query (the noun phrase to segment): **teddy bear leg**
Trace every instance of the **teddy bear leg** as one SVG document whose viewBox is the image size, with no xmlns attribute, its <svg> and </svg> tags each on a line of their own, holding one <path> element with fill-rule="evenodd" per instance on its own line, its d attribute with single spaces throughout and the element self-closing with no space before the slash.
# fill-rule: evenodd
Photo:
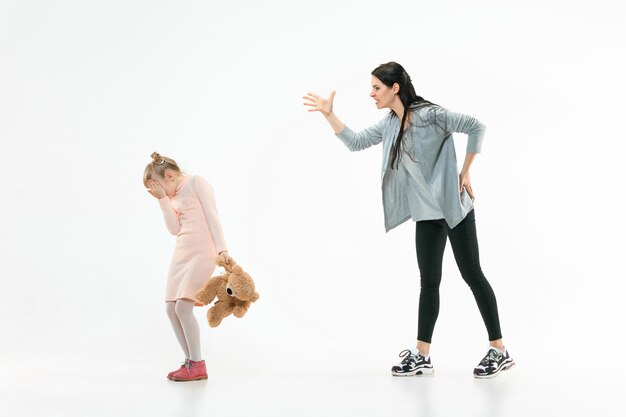
<svg viewBox="0 0 626 417">
<path fill-rule="evenodd" d="M 247 302 L 242 305 L 241 305 L 234 307 L 233 312 L 234 315 L 239 318 L 243 317 L 247 311 L 249 307 L 250 302 Z"/>
<path fill-rule="evenodd" d="M 211 327 L 217 327 L 221 323 L 222 319 L 226 317 L 232 313 L 232 308 L 226 303 L 221 303 L 217 302 L 207 313 L 208 320 Z"/>
</svg>

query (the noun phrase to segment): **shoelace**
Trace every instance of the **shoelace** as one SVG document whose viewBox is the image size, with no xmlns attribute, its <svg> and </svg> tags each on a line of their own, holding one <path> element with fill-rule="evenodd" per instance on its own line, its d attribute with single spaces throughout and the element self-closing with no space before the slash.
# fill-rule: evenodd
<svg viewBox="0 0 626 417">
<path fill-rule="evenodd" d="M 404 366 L 404 364 L 417 365 L 417 356 L 416 356 L 408 349 L 406 349 L 401 352 L 400 352 L 399 356 L 403 358 L 401 362 Z"/>
<path fill-rule="evenodd" d="M 485 356 L 481 362 L 481 365 L 485 366 L 489 366 L 491 364 L 489 363 L 497 362 L 501 354 L 495 352 L 495 350 L 491 349 L 490 349 L 486 356 Z"/>
</svg>

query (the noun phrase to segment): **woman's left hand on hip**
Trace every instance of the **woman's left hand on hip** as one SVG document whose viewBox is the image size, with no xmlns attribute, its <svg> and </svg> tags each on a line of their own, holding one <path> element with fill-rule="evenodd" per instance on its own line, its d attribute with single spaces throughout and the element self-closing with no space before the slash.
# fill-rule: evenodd
<svg viewBox="0 0 626 417">
<path fill-rule="evenodd" d="M 461 173 L 459 176 L 459 180 L 460 188 L 459 192 L 462 193 L 463 189 L 464 186 L 466 190 L 471 199 L 475 198 L 473 190 L 471 184 L 469 173 Z"/>
</svg>

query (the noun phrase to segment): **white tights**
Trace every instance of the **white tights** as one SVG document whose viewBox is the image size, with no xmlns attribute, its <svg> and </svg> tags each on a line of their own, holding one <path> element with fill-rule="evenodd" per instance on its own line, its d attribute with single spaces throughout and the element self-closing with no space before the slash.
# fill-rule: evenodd
<svg viewBox="0 0 626 417">
<path fill-rule="evenodd" d="M 166 302 L 166 311 L 171 323 L 179 343 L 183 350 L 186 358 L 195 361 L 201 361 L 201 350 L 199 328 L 197 321 L 193 313 L 194 301 L 180 299 L 174 302 Z"/>
</svg>

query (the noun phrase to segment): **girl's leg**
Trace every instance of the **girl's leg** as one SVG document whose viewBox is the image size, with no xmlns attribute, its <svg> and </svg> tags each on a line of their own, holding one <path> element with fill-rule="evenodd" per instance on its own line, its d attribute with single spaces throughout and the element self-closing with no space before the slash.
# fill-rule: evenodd
<svg viewBox="0 0 626 417">
<path fill-rule="evenodd" d="M 422 356 L 428 356 L 432 336 L 439 311 L 439 288 L 442 272 L 442 263 L 447 237 L 446 230 L 441 220 L 416 221 L 416 251 L 420 275 L 420 291 L 418 321 L 418 339 L 417 348 Z"/>
<path fill-rule="evenodd" d="M 171 323 L 177 339 L 185 355 L 186 360 L 190 358 L 190 354 L 189 349 L 181 323 L 176 313 L 175 308 L 175 302 L 166 302 L 166 312 Z"/>
<path fill-rule="evenodd" d="M 178 299 L 175 304 L 175 312 L 183 330 L 185 340 L 189 350 L 189 359 L 192 361 L 201 361 L 201 352 L 199 328 L 197 321 L 193 313 L 194 301 L 182 299 Z"/>
<path fill-rule="evenodd" d="M 496 298 L 492 288 L 481 270 L 479 258 L 479 252 L 476 229 L 474 209 L 472 210 L 461 223 L 452 229 L 446 226 L 456 261 L 463 278 L 472 291 L 482 317 L 487 329 L 491 345 L 501 349 L 503 347 Z"/>
</svg>

